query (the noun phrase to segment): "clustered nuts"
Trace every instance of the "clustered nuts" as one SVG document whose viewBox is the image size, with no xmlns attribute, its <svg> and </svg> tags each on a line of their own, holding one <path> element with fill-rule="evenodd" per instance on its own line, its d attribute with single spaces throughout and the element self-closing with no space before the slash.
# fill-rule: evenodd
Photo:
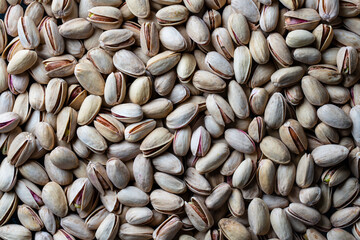
<svg viewBox="0 0 360 240">
<path fill-rule="evenodd" d="M 0 0 L 0 13 L 5 15 L 0 23 L 0 152 L 0 240 L 73 240 L 77 239 L 122 240 L 244 240 L 267 239 L 292 240 L 331 240 L 360 239 L 360 0 L 51 0 Z"/>
</svg>

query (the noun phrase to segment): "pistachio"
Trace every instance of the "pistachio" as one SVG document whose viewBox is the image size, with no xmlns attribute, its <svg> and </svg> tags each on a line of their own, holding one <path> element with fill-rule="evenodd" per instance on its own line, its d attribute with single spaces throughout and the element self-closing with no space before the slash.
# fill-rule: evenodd
<svg viewBox="0 0 360 240">
<path fill-rule="evenodd" d="M 330 218 L 331 224 L 335 227 L 339 227 L 343 228 L 348 226 L 352 224 L 358 220 L 359 218 L 359 207 L 355 206 L 353 207 L 349 207 L 339 210 L 332 214 Z"/>
<path fill-rule="evenodd" d="M 50 154 L 50 158 L 53 164 L 58 167 L 65 170 L 77 168 L 78 166 L 78 160 L 75 154 L 75 153 L 68 149 L 69 148 L 58 146 L 60 147 L 55 148 Z"/>
<path fill-rule="evenodd" d="M 329 144 L 327 145 L 319 146 L 313 150 L 312 155 L 316 164 L 322 167 L 325 167 L 334 166 L 341 162 L 348 156 L 349 152 L 349 151 L 346 147 L 339 145 L 333 144 Z"/>
<path fill-rule="evenodd" d="M 235 48 L 234 55 L 234 69 L 235 77 L 236 81 L 240 84 L 243 84 L 247 82 L 250 76 L 250 74 L 252 66 L 252 59 L 250 51 L 247 47 L 243 46 L 242 46 Z"/>
<path fill-rule="evenodd" d="M 172 142 L 173 138 L 173 134 L 170 133 L 166 128 L 160 127 L 155 129 L 145 138 L 141 144 L 140 149 L 143 153 L 145 158 L 146 157 L 152 157 L 157 156 L 164 152 L 169 147 Z"/>
<path fill-rule="evenodd" d="M 21 225 L 15 224 L 6 224 L 8 225 L 1 226 L 0 229 L 0 234 L 1 238 L 6 239 L 21 239 L 28 240 L 32 239 L 31 231 Z"/>
<path fill-rule="evenodd" d="M 155 210 L 156 210 L 162 213 L 167 214 L 181 212 L 183 209 L 184 204 L 184 200 L 180 197 L 174 194 L 167 192 L 163 190 L 158 189 L 151 192 L 150 197 L 150 201 Z M 170 203 L 172 204 L 167 204 Z"/>
<path fill-rule="evenodd" d="M 188 18 L 189 13 L 186 7 L 181 5 L 171 5 L 173 6 L 168 6 L 161 9 L 156 13 L 156 17 L 159 24 L 167 26 L 168 25 L 177 25 L 182 23 L 186 21 Z"/>
<path fill-rule="evenodd" d="M 268 36 L 267 41 L 267 42 L 270 52 L 275 60 L 282 66 L 285 67 L 289 67 L 293 62 L 290 52 L 287 46 L 286 45 L 284 38 L 278 33 L 273 33 Z"/>
<path fill-rule="evenodd" d="M 203 18 L 204 21 L 209 28 L 211 30 L 215 29 L 215 28 L 220 26 L 221 22 L 221 16 L 219 12 L 213 9 L 210 9 L 204 13 Z"/>
<path fill-rule="evenodd" d="M 167 116 L 171 113 L 173 109 L 173 105 L 171 101 L 165 98 L 161 98 L 150 101 L 146 104 L 144 104 L 141 108 L 145 117 L 150 118 L 156 119 L 163 118 Z"/>
<path fill-rule="evenodd" d="M 193 225 L 197 230 L 202 232 L 208 230 L 213 224 L 213 219 L 209 211 L 205 205 L 205 204 L 200 201 L 195 197 L 193 197 L 190 202 L 186 202 L 185 205 L 185 211 L 190 220 Z"/>
<path fill-rule="evenodd" d="M 282 94 L 278 93 L 274 93 L 269 100 L 266 106 L 264 114 L 264 120 L 267 125 L 272 128 L 276 129 L 280 127 L 283 123 L 285 121 L 286 113 L 286 104 L 285 99 Z"/>
<path fill-rule="evenodd" d="M 290 222 L 287 218 L 287 217 L 284 210 L 280 208 L 276 208 L 272 210 L 270 216 L 271 225 L 277 235 L 281 238 L 288 239 L 286 238 L 291 238 L 292 230 Z"/>
<path fill-rule="evenodd" d="M 321 60 L 321 55 L 320 51 L 314 48 L 308 47 L 302 47 L 304 48 L 299 48 L 295 49 L 292 53 L 294 60 L 298 61 L 302 63 L 309 64 L 316 64 L 320 62 Z"/>
<path fill-rule="evenodd" d="M 296 30 L 289 32 L 289 33 L 286 37 L 286 43 L 289 47 L 293 48 L 297 48 L 304 47 L 309 45 L 315 41 L 315 35 L 310 32 L 306 30 L 298 29 L 300 30 Z"/>
<path fill-rule="evenodd" d="M 214 30 L 211 35 L 212 42 L 216 50 L 221 54 L 227 59 L 229 60 L 234 57 L 234 48 L 232 40 L 230 35 L 227 29 L 219 27 Z"/>
<path fill-rule="evenodd" d="M 280 137 L 282 141 L 289 149 L 291 151 L 297 154 L 301 153 L 302 152 L 307 149 L 307 138 L 303 129 L 299 122 L 295 120 L 290 119 L 284 123 L 280 128 L 279 131 Z"/>
<path fill-rule="evenodd" d="M 74 214 L 70 215 L 69 215 L 66 217 L 61 219 L 60 225 L 64 228 L 64 230 L 68 232 L 70 234 L 81 239 L 87 239 L 92 238 L 94 237 L 94 233 L 89 230 L 85 224 L 85 221 L 83 220 L 78 216 Z"/>
<path fill-rule="evenodd" d="M 238 10 L 241 13 L 247 18 L 247 20 L 253 23 L 257 23 L 259 21 L 260 17 L 260 13 L 258 8 L 254 2 L 250 1 L 237 1 L 237 0 L 231 2 L 231 6 Z"/>
<path fill-rule="evenodd" d="M 234 42 L 238 45 L 245 45 L 249 42 L 250 38 L 250 30 L 248 24 L 244 15 L 240 13 L 233 13 L 229 16 L 228 21 L 228 30 Z"/>
<path fill-rule="evenodd" d="M 156 55 L 159 51 L 159 46 L 160 48 L 159 41 L 159 36 L 155 23 L 146 22 L 141 25 L 140 35 L 141 47 L 141 48 L 143 52 L 147 55 L 151 57 Z"/>
<path fill-rule="evenodd" d="M 249 224 L 254 233 L 258 235 L 264 235 L 269 231 L 270 227 L 270 215 L 269 210 L 264 201 L 258 198 L 254 198 L 250 203 L 248 208 L 248 212 Z"/>
<path fill-rule="evenodd" d="M 319 212 L 313 208 L 307 206 L 300 203 L 291 203 L 287 209 L 286 210 L 289 215 L 302 222 L 306 224 L 315 224 L 319 222 L 321 218 L 321 216 Z"/>
<path fill-rule="evenodd" d="M 166 26 L 160 29 L 158 36 L 159 34 L 157 41 L 160 40 L 161 44 L 168 49 L 174 51 L 184 51 L 188 46 L 188 44 L 186 40 L 179 30 L 180 30 L 178 27 L 178 29 L 172 26 Z M 153 56 L 159 53 L 157 51 L 156 54 L 152 55 Z"/>
<path fill-rule="evenodd" d="M 123 49 L 119 51 L 114 55 L 113 60 L 115 67 L 120 71 L 131 76 L 140 76 L 144 74 L 145 72 L 145 67 L 143 63 L 135 54 L 127 50 Z M 130 63 L 129 59 L 132 59 L 131 64 Z"/>
<path fill-rule="evenodd" d="M 134 34 L 131 30 L 125 29 L 112 29 L 100 33 L 102 34 L 99 37 L 99 43 L 100 47 L 106 50 L 111 51 L 116 51 L 125 48 L 134 44 L 135 42 Z"/>
<path fill-rule="evenodd" d="M 180 219 L 177 215 L 172 215 L 167 219 L 163 222 L 163 223 L 159 225 L 157 229 L 155 229 L 152 235 L 154 239 L 172 239 L 178 232 L 181 228 L 183 224 Z"/>
<path fill-rule="evenodd" d="M 42 186 L 49 182 L 49 179 L 48 174 L 44 167 L 39 163 L 36 161 L 28 161 L 28 162 L 22 165 L 19 169 L 20 172 L 22 176 L 23 176 L 30 181 L 34 183 Z"/>
<path fill-rule="evenodd" d="M 130 85 L 129 92 L 129 97 L 131 102 L 137 104 L 142 105 L 146 103 L 150 98 L 151 97 L 152 83 L 149 77 L 139 77 Z"/>
<path fill-rule="evenodd" d="M 186 31 L 189 36 L 194 42 L 198 44 L 205 45 L 209 43 L 210 39 L 210 34 L 209 30 L 206 25 L 204 21 L 200 18 L 195 16 L 190 16 L 186 24 Z"/>
<path fill-rule="evenodd" d="M 290 154 L 284 143 L 280 141 L 280 140 L 270 136 L 264 137 L 260 144 L 260 148 L 265 156 L 277 163 L 281 164 L 285 164 L 289 162 L 290 160 Z"/>
<path fill-rule="evenodd" d="M 24 204 L 25 205 L 18 206 L 18 216 L 21 223 L 28 229 L 32 231 L 40 231 L 44 226 L 44 224 L 40 218 L 34 210 L 30 207 Z"/>
<path fill-rule="evenodd" d="M 304 70 L 302 67 L 298 66 L 292 66 L 294 67 L 289 67 L 280 69 L 273 73 L 271 77 L 271 82 L 277 87 L 289 87 L 295 84 L 300 81 L 301 78 L 304 74 Z"/>
<path fill-rule="evenodd" d="M 180 106 L 170 113 L 166 118 L 166 124 L 169 128 L 173 129 L 177 129 L 183 127 L 187 125 L 195 118 L 199 111 L 199 107 L 197 104 L 193 103 L 188 103 L 181 106 Z"/>
<path fill-rule="evenodd" d="M 208 109 L 208 110 L 214 118 L 215 121 L 219 124 L 223 126 L 224 126 L 229 123 L 234 121 L 234 115 L 233 111 L 227 102 L 219 95 L 213 94 L 211 94 L 207 97 L 206 101 L 206 105 Z"/>
<path fill-rule="evenodd" d="M 221 75 L 221 72 L 217 72 L 212 73 L 207 71 L 201 70 L 197 70 L 199 71 L 196 71 L 193 77 L 193 84 L 198 90 L 210 93 L 216 93 L 223 92 L 225 89 L 226 85 L 225 81 L 220 78 L 222 77 L 216 76 L 217 75 Z M 214 71 L 218 71 L 217 69 L 211 68 Z M 218 73 L 215 75 L 216 74 L 213 73 Z"/>
<path fill-rule="evenodd" d="M 10 74 L 20 74 L 31 68 L 35 63 L 37 58 L 37 55 L 35 51 L 29 50 L 20 50 L 13 56 L 7 67 L 7 72 Z"/>
<path fill-rule="evenodd" d="M 107 156 L 111 158 L 113 157 L 122 159 L 123 161 L 127 161 L 136 157 L 136 155 L 140 153 L 141 152 L 139 148 L 140 148 L 140 144 L 138 143 L 131 143 L 124 141 L 122 141 L 122 142 L 110 145 L 108 149 L 108 151 Z"/>
<path fill-rule="evenodd" d="M 48 153 L 47 155 L 46 153 L 44 161 L 44 165 L 45 169 L 48 174 L 50 179 L 55 182 L 61 185 L 67 185 L 71 183 L 73 179 L 73 177 L 72 172 L 65 170 L 59 168 L 54 165 L 51 160 Z"/>
<path fill-rule="evenodd" d="M 127 5 L 130 11 L 137 17 L 142 18 L 146 18 L 150 13 L 150 5 L 149 1 L 145 0 L 146 1 L 139 1 L 130 0 L 132 1 L 127 1 Z"/>
<path fill-rule="evenodd" d="M 230 154 L 230 151 L 227 145 L 223 143 L 215 143 L 206 155 L 198 159 L 195 165 L 196 170 L 200 173 L 205 173 L 210 172 L 214 170 L 222 164 Z"/>
<path fill-rule="evenodd" d="M 178 78 L 179 78 L 181 82 L 186 83 L 188 83 L 191 79 L 192 78 L 195 71 L 196 64 L 196 60 L 194 56 L 190 54 L 183 54 L 179 62 L 176 70 Z"/>
<path fill-rule="evenodd" d="M 108 214 L 110 215 L 107 215 L 100 225 L 96 231 L 95 236 L 98 239 L 114 239 L 118 232 L 120 225 L 120 220 L 119 216 L 112 213 Z"/>
<path fill-rule="evenodd" d="M 146 66 L 146 70 L 147 70 L 153 75 L 158 76 L 156 75 L 161 75 L 165 73 L 174 67 L 180 60 L 181 54 L 170 51 L 166 51 L 161 53 L 160 53 L 149 59 Z"/>
<path fill-rule="evenodd" d="M 18 36 L 17 25 L 19 18 L 23 16 L 24 15 L 24 11 L 20 4 L 14 4 L 14 6 L 11 5 L 7 8 L 4 19 L 4 23 L 6 28 L 7 35 L 8 33 L 11 37 L 15 37 Z"/>
<path fill-rule="evenodd" d="M 338 71 L 345 74 L 352 74 L 356 70 L 358 58 L 357 52 L 355 48 L 350 46 L 350 47 L 341 47 L 337 55 L 337 63 Z"/>
<path fill-rule="evenodd" d="M 94 190 L 93 186 L 88 178 L 77 178 L 69 187 L 69 188 L 66 193 L 67 201 L 68 204 L 70 208 L 71 209 L 83 211 L 84 210 L 92 204 L 93 198 L 95 194 L 95 190 Z"/>
<path fill-rule="evenodd" d="M 76 78 L 82 87 L 90 93 L 95 95 L 99 95 L 100 96 L 104 94 L 105 81 L 101 75 L 92 64 L 88 63 L 79 63 L 75 66 L 74 73 L 74 74 Z"/>
<path fill-rule="evenodd" d="M 49 182 L 49 183 L 45 185 L 42 191 L 42 195 L 44 202 L 44 203 L 56 216 L 63 217 L 67 215 L 68 209 L 67 201 L 65 195 L 65 194 L 62 189 L 57 183 L 53 182 Z"/>
<path fill-rule="evenodd" d="M 247 240 L 251 239 L 251 237 L 250 233 L 243 224 L 240 223 L 233 219 L 229 218 L 222 218 L 219 222 L 219 226 L 222 232 L 226 237 L 228 239 L 235 239 L 239 237 L 242 239 Z"/>
<path fill-rule="evenodd" d="M 28 160 L 30 156 L 35 150 L 35 137 L 32 133 L 26 132 L 22 132 L 16 136 L 12 142 L 8 151 L 8 156 L 7 158 L 9 162 L 17 167 L 23 164 Z"/>
<path fill-rule="evenodd" d="M 251 55 L 256 63 L 262 64 L 266 64 L 269 60 L 270 56 L 269 48 L 267 46 L 266 39 L 264 35 L 261 31 L 257 30 L 251 33 L 250 41 L 249 44 L 249 48 Z"/>
<path fill-rule="evenodd" d="M 334 192 L 333 199 L 333 203 L 334 207 L 338 208 L 342 208 L 346 207 L 354 200 L 358 193 L 359 189 L 359 185 L 358 181 L 354 178 L 348 178 L 347 180 L 340 185 L 338 187 Z"/>
<path fill-rule="evenodd" d="M 76 129 L 77 113 L 75 110 L 70 107 L 64 107 L 59 113 L 57 117 L 56 123 L 57 129 L 57 134 L 58 140 L 64 140 L 62 141 L 70 142 L 73 137 L 74 137 Z"/>
<path fill-rule="evenodd" d="M 125 77 L 121 72 L 117 72 L 115 73 L 111 73 L 108 77 L 105 84 L 104 93 L 104 98 L 107 104 L 112 105 L 114 105 L 122 103 L 125 97 L 126 88 L 126 84 Z"/>
<path fill-rule="evenodd" d="M 13 112 L 6 112 L 0 114 L 0 124 L 1 122 L 0 129 L 0 133 L 6 133 L 11 131 L 16 128 L 20 121 L 20 119 L 19 115 Z"/>
<path fill-rule="evenodd" d="M 18 203 L 18 199 L 15 193 L 13 192 L 8 192 L 3 194 L 0 200 L 0 205 L 1 213 L 0 218 L 1 222 L 1 226 L 7 223 L 13 215 L 17 207 Z"/>
<path fill-rule="evenodd" d="M 303 8 L 293 11 L 288 11 L 288 12 L 284 14 L 285 18 L 285 28 L 289 30 L 298 30 L 296 29 L 312 30 L 317 26 L 321 18 L 316 10 L 309 8 Z"/>
<path fill-rule="evenodd" d="M 336 106 L 332 104 L 328 104 L 324 105 L 318 109 L 317 114 L 320 120 L 332 127 L 341 129 L 345 129 L 351 127 L 352 123 L 352 122 L 349 116 L 345 114 L 343 110 Z"/>
<path fill-rule="evenodd" d="M 121 104 L 114 106 L 111 110 L 112 115 L 118 120 L 119 120 L 126 123 L 131 123 L 136 122 L 142 119 L 143 117 L 143 113 L 139 105 L 138 104 L 130 103 L 124 103 L 126 104 Z"/>
<path fill-rule="evenodd" d="M 256 174 L 258 183 L 258 184 L 262 191 L 268 194 L 270 194 L 273 192 L 275 184 L 275 167 L 272 161 L 267 159 L 264 159 L 260 161 Z"/>
<path fill-rule="evenodd" d="M 154 231 L 154 229 L 148 226 L 141 226 L 133 225 L 126 223 L 125 223 L 120 226 L 119 236 L 124 239 L 131 239 L 135 237 L 135 238 L 140 239 L 151 239 Z"/>
<path fill-rule="evenodd" d="M 176 156 L 185 156 L 190 148 L 191 140 L 191 128 L 188 126 L 175 131 L 173 142 L 173 150 Z"/>
<path fill-rule="evenodd" d="M 255 175 L 256 169 L 256 165 L 254 161 L 249 158 L 248 158 L 243 161 L 240 164 L 235 171 L 232 178 L 232 184 L 233 186 L 241 189 L 247 186 L 251 181 Z"/>
<path fill-rule="evenodd" d="M 102 136 L 109 141 L 113 142 L 117 142 L 121 141 L 124 137 L 124 128 L 123 124 L 115 119 L 115 118 L 108 114 L 98 114 L 98 115 L 94 120 L 93 122 L 95 127 Z"/>
<path fill-rule="evenodd" d="M 211 187 L 209 183 L 205 177 L 199 174 L 199 173 L 196 169 L 191 167 L 190 169 L 189 167 L 185 173 L 184 180 L 189 190 L 200 195 L 206 195 L 204 196 L 210 195 Z"/>
<path fill-rule="evenodd" d="M 37 47 L 40 43 L 40 35 L 39 31 L 36 27 L 34 22 L 30 17 L 26 16 L 24 17 L 20 17 L 17 24 L 18 29 L 18 33 L 20 41 L 23 47 L 27 49 L 33 49 Z"/>
<path fill-rule="evenodd" d="M 9 161 L 5 158 L 2 162 L 0 166 L 1 178 L 0 180 L 2 180 L 0 186 L 0 190 L 6 192 L 10 191 L 14 186 L 16 184 L 18 169 L 17 169 L 12 165 L 11 165 Z"/>
<path fill-rule="evenodd" d="M 87 174 L 90 181 L 95 188 L 103 195 L 105 195 L 105 191 L 109 189 L 113 190 L 112 189 L 112 184 L 109 179 L 106 172 L 105 168 L 99 163 L 95 163 L 89 162 L 88 166 L 87 167 Z"/>
<path fill-rule="evenodd" d="M 87 20 L 97 27 L 104 30 L 108 30 L 112 29 L 117 28 L 122 24 L 123 18 L 120 10 L 114 7 L 108 6 L 98 6 L 92 8 L 88 10 L 88 13 Z"/>
</svg>

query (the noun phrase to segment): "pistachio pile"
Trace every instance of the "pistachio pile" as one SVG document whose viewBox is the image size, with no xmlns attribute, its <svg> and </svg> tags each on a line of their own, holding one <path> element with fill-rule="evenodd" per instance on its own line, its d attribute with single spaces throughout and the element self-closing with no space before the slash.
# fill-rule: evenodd
<svg viewBox="0 0 360 240">
<path fill-rule="evenodd" d="M 360 240 L 360 15 L 360 0 L 88 0 L 0 0 L 0 13 L 6 13 L 0 24 L 0 108 L 0 240 L 73 240 L 77 239 L 124 240 L 222 240 L 263 240 L 268 239 L 291 240 Z"/>
</svg>

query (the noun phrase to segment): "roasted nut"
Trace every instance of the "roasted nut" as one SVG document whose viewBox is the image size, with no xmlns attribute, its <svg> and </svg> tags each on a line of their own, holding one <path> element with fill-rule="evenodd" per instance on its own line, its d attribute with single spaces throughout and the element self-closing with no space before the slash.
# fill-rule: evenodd
<svg viewBox="0 0 360 240">
<path fill-rule="evenodd" d="M 360 239 L 360 68 L 360 0 L 86 0 L 0 0 L 0 55 L 0 154 L 0 235 L 0 239 L 71 240 L 79 239 L 124 240 L 178 240 L 324 239 L 335 240 Z"/>
</svg>

